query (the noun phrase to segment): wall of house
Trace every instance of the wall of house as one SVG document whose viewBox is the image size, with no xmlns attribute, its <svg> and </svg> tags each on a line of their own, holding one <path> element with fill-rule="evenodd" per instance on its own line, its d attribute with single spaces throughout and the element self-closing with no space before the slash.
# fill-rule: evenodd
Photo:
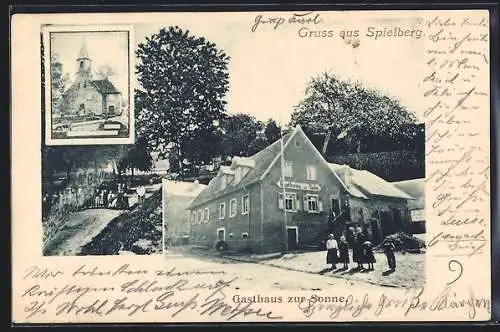
<svg viewBox="0 0 500 332">
<path fill-rule="evenodd" d="M 410 229 L 411 220 L 406 199 L 401 199 L 385 197 L 373 197 L 369 199 L 364 199 L 352 197 L 349 200 L 350 214 L 352 224 L 349 226 L 357 227 L 361 227 L 374 243 L 378 243 L 386 236 L 395 232 L 395 230 L 399 230 L 411 233 L 411 227 Z M 392 209 L 400 210 L 402 222 L 400 226 L 392 225 L 394 218 Z"/>
<path fill-rule="evenodd" d="M 163 209 L 164 225 L 167 237 L 165 237 L 168 241 L 170 245 L 177 245 L 182 244 L 183 235 L 189 235 L 189 217 L 187 209 L 193 198 L 194 197 L 169 194 L 166 194 L 164 189 L 163 194 Z"/>
<path fill-rule="evenodd" d="M 334 176 L 328 166 L 321 161 L 320 156 L 315 153 L 310 145 L 298 133 L 288 145 L 285 151 L 284 159 L 292 162 L 293 177 L 285 180 L 300 184 L 319 185 L 320 191 L 297 189 L 286 189 L 286 193 L 295 193 L 297 208 L 295 212 L 287 211 L 287 227 L 298 227 L 298 246 L 316 245 L 316 241 L 328 232 L 328 220 L 331 207 L 331 198 L 339 198 L 343 190 L 340 183 Z M 279 206 L 279 197 L 283 190 L 277 183 L 281 178 L 281 162 L 279 159 L 262 183 L 264 195 L 264 244 L 263 252 L 281 251 L 285 249 L 285 237 L 284 212 Z M 318 195 L 318 212 L 308 212 L 305 208 L 307 203 L 304 199 L 307 194 Z M 306 170 L 307 165 L 314 165 L 316 169 L 316 180 L 308 180 Z"/>
<path fill-rule="evenodd" d="M 261 221 L 260 206 L 260 187 L 258 183 L 248 187 L 224 196 L 190 211 L 191 218 L 190 237 L 190 243 L 213 248 L 218 241 L 217 236 L 218 229 L 225 228 L 225 239 L 229 250 L 236 251 L 251 249 L 256 252 L 260 251 L 261 241 L 260 225 Z M 209 218 L 208 222 L 202 221 L 193 221 L 193 212 L 202 211 L 202 216 L 205 212 L 205 208 L 209 208 Z M 242 214 L 242 196 L 249 194 L 249 210 L 248 214 Z M 232 218 L 230 215 L 230 201 L 236 198 L 236 213 Z M 223 219 L 219 219 L 219 207 L 220 203 L 225 203 L 225 214 Z"/>
<path fill-rule="evenodd" d="M 101 94 L 94 87 L 89 84 L 88 83 L 85 87 L 83 82 L 78 88 L 78 85 L 74 85 L 63 97 L 63 101 L 61 107 L 62 112 L 67 115 L 71 115 L 74 116 L 79 115 L 79 110 L 81 104 L 85 105 L 85 113 L 87 114 L 92 113 L 98 115 L 102 114 L 103 106 L 103 99 Z"/>
</svg>

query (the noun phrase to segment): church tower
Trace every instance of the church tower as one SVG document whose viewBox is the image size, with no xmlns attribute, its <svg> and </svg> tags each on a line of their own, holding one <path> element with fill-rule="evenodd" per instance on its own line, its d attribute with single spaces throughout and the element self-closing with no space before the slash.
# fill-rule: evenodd
<svg viewBox="0 0 500 332">
<path fill-rule="evenodd" d="M 91 65 L 91 60 L 88 54 L 87 47 L 85 41 L 84 39 L 79 54 L 76 60 L 77 63 L 76 82 L 83 82 L 92 80 Z"/>
</svg>

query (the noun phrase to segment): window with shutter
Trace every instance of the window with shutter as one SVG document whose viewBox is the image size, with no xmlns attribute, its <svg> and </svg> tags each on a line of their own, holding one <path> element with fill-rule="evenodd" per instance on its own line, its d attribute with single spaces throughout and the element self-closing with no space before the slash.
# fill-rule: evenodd
<svg viewBox="0 0 500 332">
<path fill-rule="evenodd" d="M 278 202 L 278 206 L 281 211 L 285 207 L 287 211 L 291 211 L 292 212 L 296 211 L 296 207 L 297 197 L 295 193 L 286 193 L 286 197 L 284 201 L 283 200 L 283 194 L 279 192 Z"/>
<path fill-rule="evenodd" d="M 319 204 L 318 196 L 316 195 L 309 194 L 304 196 L 304 210 L 306 210 L 309 212 L 315 213 L 320 212 L 319 206 L 318 202 Z"/>
</svg>

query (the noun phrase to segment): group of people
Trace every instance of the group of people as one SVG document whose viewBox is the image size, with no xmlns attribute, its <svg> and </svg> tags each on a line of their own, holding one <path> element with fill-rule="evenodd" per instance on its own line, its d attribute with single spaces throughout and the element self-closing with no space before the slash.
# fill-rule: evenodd
<svg viewBox="0 0 500 332">
<path fill-rule="evenodd" d="M 336 264 L 343 264 L 342 270 L 348 270 L 350 261 L 349 252 L 350 247 L 352 247 L 352 261 L 357 263 L 357 270 L 374 270 L 374 264 L 376 261 L 372 244 L 363 233 L 362 229 L 358 227 L 353 231 L 351 228 L 350 245 L 345 236 L 341 236 L 339 241 L 336 240 L 333 234 L 329 234 L 329 238 L 326 243 L 327 255 L 326 259 L 327 264 L 331 264 L 331 268 L 336 269 Z M 391 241 L 387 240 L 382 243 L 389 267 L 390 271 L 395 271 L 396 267 L 396 261 L 394 253 L 395 249 L 395 244 Z"/>
<path fill-rule="evenodd" d="M 92 192 L 87 189 L 89 188 L 74 186 L 50 193 L 44 193 L 42 196 L 42 208 L 43 216 L 47 216 L 54 206 L 56 209 L 69 208 L 73 210 L 77 210 L 81 208 L 85 205 L 88 198 L 92 196 Z"/>
<path fill-rule="evenodd" d="M 103 188 L 97 189 L 94 197 L 93 208 L 100 208 L 121 209 L 125 209 L 129 208 L 129 204 L 128 197 L 126 194 L 127 189 L 126 184 L 118 184 L 117 190 Z"/>
</svg>

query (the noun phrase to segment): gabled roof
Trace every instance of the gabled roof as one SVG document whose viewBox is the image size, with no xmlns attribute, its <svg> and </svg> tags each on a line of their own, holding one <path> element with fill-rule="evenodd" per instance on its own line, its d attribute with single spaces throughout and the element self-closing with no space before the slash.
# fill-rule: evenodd
<svg viewBox="0 0 500 332">
<path fill-rule="evenodd" d="M 368 199 L 372 196 L 381 196 L 408 199 L 415 199 L 391 183 L 366 170 L 358 170 L 346 165 L 342 165 L 329 163 L 330 169 L 339 176 L 353 196 Z"/>
<path fill-rule="evenodd" d="M 393 182 L 391 183 L 399 189 L 405 192 L 415 198 L 420 198 L 424 196 L 425 194 L 425 178 L 418 178 L 420 179 L 415 179 L 403 181 Z"/>
<path fill-rule="evenodd" d="M 120 93 L 115 87 L 111 81 L 110 81 L 106 78 L 107 79 L 98 80 L 94 80 L 90 82 L 95 86 L 97 90 L 103 94 L 116 94 Z"/>
</svg>

